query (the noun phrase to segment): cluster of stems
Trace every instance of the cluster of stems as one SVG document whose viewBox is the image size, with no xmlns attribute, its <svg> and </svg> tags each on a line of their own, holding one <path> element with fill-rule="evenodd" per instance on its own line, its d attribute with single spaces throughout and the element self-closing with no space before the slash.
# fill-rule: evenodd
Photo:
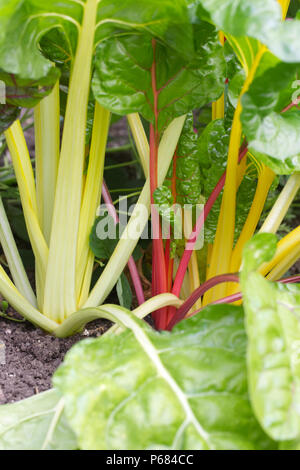
<svg viewBox="0 0 300 470">
<path fill-rule="evenodd" d="M 89 238 L 102 197 L 116 224 L 118 219 L 109 191 L 103 179 L 105 154 L 111 114 L 96 101 L 91 142 L 86 146 L 87 111 L 90 89 L 98 1 L 88 0 L 83 5 L 84 13 L 78 36 L 77 50 L 72 67 L 62 136 L 60 140 L 60 101 L 59 82 L 56 83 L 50 95 L 41 101 L 34 111 L 36 163 L 35 176 L 20 121 L 16 121 L 5 133 L 15 172 L 28 233 L 35 258 L 35 290 L 30 284 L 19 253 L 1 199 L 0 204 L 0 239 L 9 267 L 12 280 L 0 265 L 0 291 L 16 310 L 29 320 L 47 331 L 62 336 L 73 333 L 87 321 L 101 315 L 97 309 L 105 300 L 123 271 L 127 263 L 140 307 L 135 312 L 140 318 L 152 312 L 156 327 L 160 329 L 170 329 L 194 309 L 198 310 L 211 303 L 240 300 L 237 272 L 241 269 L 242 250 L 257 228 L 271 186 L 275 176 L 270 169 L 260 164 L 256 192 L 247 219 L 236 243 L 234 243 L 237 192 L 247 170 L 248 148 L 243 136 L 240 118 L 242 110 L 242 98 L 251 84 L 266 48 L 262 45 L 251 63 L 244 63 L 246 78 L 233 118 L 226 170 L 207 200 L 202 213 L 192 228 L 192 221 L 184 252 L 180 260 L 172 254 L 172 229 L 168 240 L 164 241 L 162 235 L 161 220 L 154 203 L 154 192 L 164 181 L 171 163 L 173 168 L 171 187 L 174 203 L 177 199 L 176 187 L 177 147 L 186 116 L 175 118 L 163 132 L 159 120 L 159 97 L 163 88 L 157 87 L 157 42 L 152 40 L 153 58 L 151 73 L 154 118 L 150 125 L 149 144 L 138 114 L 129 115 L 128 120 L 146 179 L 137 204 L 117 245 L 95 286 L 91 290 L 91 283 L 94 266 L 94 256 L 89 246 Z M 261 266 L 260 272 L 271 280 L 279 280 L 300 256 L 300 226 L 279 241 L 275 256 L 272 261 Z M 132 255 L 151 213 L 152 227 L 152 300 L 146 303 L 139 274 Z M 206 219 L 222 191 L 222 201 L 214 243 L 208 247 L 206 280 L 201 286 L 195 246 Z M 294 174 L 289 179 L 260 230 L 276 233 L 300 187 L 300 174 Z M 213 119 L 224 118 L 224 94 L 212 107 Z M 288 1 L 282 0 L 283 11 L 286 15 Z M 224 35 L 220 32 L 220 42 L 224 44 Z M 139 212 L 139 206 L 147 207 L 146 211 Z M 186 299 L 182 307 L 178 297 Z"/>
</svg>

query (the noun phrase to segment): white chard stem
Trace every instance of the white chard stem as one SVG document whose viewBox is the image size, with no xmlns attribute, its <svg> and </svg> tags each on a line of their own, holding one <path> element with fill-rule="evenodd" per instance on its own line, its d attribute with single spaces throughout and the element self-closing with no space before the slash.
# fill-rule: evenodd
<svg viewBox="0 0 300 470">
<path fill-rule="evenodd" d="M 36 107 L 34 111 L 35 133 L 35 152 L 36 174 L 36 185 L 38 213 L 40 223 L 47 245 L 50 241 L 50 238 L 54 205 L 60 148 L 60 112 L 59 89 L 59 82 L 57 82 L 54 87 L 50 95 L 44 98 Z"/>
<path fill-rule="evenodd" d="M 71 75 L 59 166 L 51 235 L 50 241 L 48 266 L 46 278 L 43 310 L 44 314 L 56 321 L 61 322 L 69 315 L 75 311 L 77 306 L 76 285 L 76 262 L 78 234 L 83 182 L 83 173 L 85 157 L 85 143 L 88 100 L 89 96 L 91 75 L 91 67 L 94 48 L 94 35 L 97 13 L 97 0 L 87 0 L 84 7 L 83 23 L 79 35 L 76 54 Z"/>
</svg>

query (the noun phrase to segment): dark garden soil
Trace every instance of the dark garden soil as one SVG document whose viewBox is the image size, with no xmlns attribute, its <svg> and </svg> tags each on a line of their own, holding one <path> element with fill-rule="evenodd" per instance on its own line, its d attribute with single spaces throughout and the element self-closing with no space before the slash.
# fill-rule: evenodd
<svg viewBox="0 0 300 470">
<path fill-rule="evenodd" d="M 51 387 L 51 378 L 54 372 L 62 361 L 66 353 L 75 343 L 84 338 L 100 336 L 109 327 L 109 322 L 100 320 L 87 326 L 83 333 L 66 339 L 59 339 L 51 336 L 36 328 L 27 322 L 23 323 L 16 323 L 10 320 L 0 319 L 0 341 L 1 345 L 0 354 L 0 404 L 11 403 L 44 391 Z"/>
</svg>

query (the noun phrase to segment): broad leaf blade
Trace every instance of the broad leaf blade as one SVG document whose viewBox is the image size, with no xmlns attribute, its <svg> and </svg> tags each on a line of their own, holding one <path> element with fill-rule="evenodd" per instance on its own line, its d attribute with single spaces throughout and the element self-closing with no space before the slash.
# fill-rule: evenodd
<svg viewBox="0 0 300 470">
<path fill-rule="evenodd" d="M 96 98 L 103 106 L 118 114 L 126 114 L 139 111 L 146 119 L 154 124 L 156 112 L 154 105 L 154 93 L 157 93 L 158 104 L 157 117 L 159 130 L 163 129 L 174 117 L 182 115 L 193 109 L 195 105 L 202 106 L 219 97 L 224 89 L 225 71 L 225 65 L 222 48 L 215 30 L 212 26 L 206 23 L 197 26 L 195 47 L 196 51 L 194 58 L 188 62 L 181 54 L 157 42 L 154 50 L 152 38 L 149 34 L 127 34 L 104 42 L 100 44 L 97 51 L 96 66 L 93 82 L 93 91 Z M 155 68 L 156 84 L 152 80 L 151 69 Z"/>
<path fill-rule="evenodd" d="M 44 34 L 51 29 L 60 28 L 69 42 L 72 50 L 75 51 L 78 32 L 82 17 L 82 7 L 79 3 L 71 1 L 44 0 L 43 2 L 39 2 L 32 0 L 21 1 L 13 0 L 1 0 L 0 5 L 0 25 L 1 29 L 0 42 L 0 67 L 6 71 L 20 76 L 20 78 L 30 78 L 36 80 L 40 79 L 48 74 L 52 66 L 51 62 L 42 55 L 39 49 L 39 41 Z"/>
<path fill-rule="evenodd" d="M 294 20 L 282 22 L 282 10 L 279 4 L 276 0 L 238 0 L 234 1 L 230 0 L 197 0 L 193 3 L 200 5 L 198 12 L 199 17 L 210 17 L 211 21 L 218 27 L 218 29 L 237 38 L 246 36 L 258 40 L 269 48 L 272 53 L 285 62 L 300 62 L 299 35 L 300 37 L 300 21 Z"/>
<path fill-rule="evenodd" d="M 279 61 L 271 54 L 267 53 L 264 56 L 256 75 L 247 93 L 243 96 L 242 103 L 243 108 L 241 118 L 243 129 L 247 138 L 249 147 L 254 154 L 277 173 L 282 174 L 287 174 L 300 170 L 300 146 L 299 142 L 300 122 L 300 111 L 296 108 L 283 112 L 284 108 L 292 102 L 293 90 L 292 86 L 296 79 L 296 73 L 299 67 L 297 64 L 285 64 Z"/>
<path fill-rule="evenodd" d="M 14 404 L 4 405 L 0 407 L 0 450 L 71 450 L 77 448 L 76 437 L 68 425 L 61 404 L 61 397 L 56 390 L 51 390 Z"/>
<path fill-rule="evenodd" d="M 229 131 L 225 126 L 225 121 L 220 119 L 211 122 L 200 136 L 198 145 L 204 197 L 208 199 L 223 174 L 226 169 L 229 141 Z M 252 171 L 249 164 L 248 168 L 237 193 L 237 204 L 235 228 L 235 239 L 237 239 L 244 224 L 253 200 L 256 187 L 256 181 L 257 173 Z M 221 191 L 206 220 L 204 234 L 205 240 L 210 243 L 213 243 L 216 231 L 220 210 L 223 191 Z"/>
<path fill-rule="evenodd" d="M 18 75 L 22 78 L 29 78 L 37 80 L 47 75 L 52 65 L 50 60 L 58 63 L 61 59 L 64 63 L 67 54 L 72 61 L 76 50 L 78 36 L 83 18 L 86 1 L 66 0 L 45 0 L 41 2 L 34 0 L 0 0 L 0 67 L 6 71 Z M 162 2 L 158 0 L 142 0 L 138 2 L 131 0 L 122 1 L 122 5 L 108 0 L 103 0 L 99 3 L 95 33 L 95 46 L 105 39 L 125 31 L 146 31 L 185 55 L 189 56 L 193 53 L 192 30 L 188 20 L 187 8 L 184 0 L 166 0 Z M 40 42 L 44 56 L 39 47 Z"/>
<path fill-rule="evenodd" d="M 188 12 L 185 0 L 139 0 L 138 2 L 134 0 L 122 0 L 122 2 L 114 2 L 110 0 L 101 0 L 97 21 L 96 40 L 96 44 L 98 44 L 108 37 L 129 31 L 135 30 L 140 32 L 144 31 L 161 40 L 165 44 L 177 51 L 184 57 L 189 58 L 193 55 L 193 31 L 188 16 Z"/>
<path fill-rule="evenodd" d="M 265 241 L 268 234 L 262 234 L 255 237 L 245 249 L 244 270 L 242 277 L 242 287 L 246 317 L 246 323 L 248 338 L 248 376 L 251 400 L 256 415 L 265 431 L 275 440 L 292 440 L 300 437 L 300 363 L 299 359 L 300 329 L 300 285 L 286 285 L 269 282 L 258 273 L 252 271 L 259 261 L 265 261 L 270 258 L 271 252 Z"/>
<path fill-rule="evenodd" d="M 182 323 L 171 333 L 159 334 L 142 322 L 138 322 L 132 332 L 128 330 L 117 337 L 109 336 L 82 342 L 74 347 L 67 355 L 64 363 L 55 374 L 54 381 L 64 396 L 68 418 L 79 439 L 80 447 L 84 449 L 237 449 L 265 448 L 271 445 L 257 425 L 248 402 L 244 353 L 245 349 L 245 339 L 242 310 L 236 307 L 224 306 L 204 310 L 202 318 L 196 317 Z"/>
</svg>

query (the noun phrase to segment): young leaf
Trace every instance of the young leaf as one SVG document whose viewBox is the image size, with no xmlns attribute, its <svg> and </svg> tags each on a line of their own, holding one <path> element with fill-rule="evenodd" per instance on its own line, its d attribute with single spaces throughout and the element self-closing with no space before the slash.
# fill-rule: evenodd
<svg viewBox="0 0 300 470">
<path fill-rule="evenodd" d="M 116 246 L 119 240 L 119 224 L 116 225 L 114 221 L 111 217 L 107 215 L 106 217 L 100 216 L 96 218 L 90 237 L 90 247 L 96 257 L 101 260 L 107 260 L 111 257 Z M 104 234 L 100 239 L 99 234 Z"/>
<path fill-rule="evenodd" d="M 121 234 L 124 229 L 118 222 L 116 225 L 113 219 L 109 214 L 104 216 L 100 216 L 96 218 L 95 222 L 90 235 L 90 247 L 94 254 L 97 259 L 104 260 L 108 260 L 112 255 L 116 246 L 120 239 Z M 141 256 L 141 251 L 138 245 L 133 252 L 133 256 L 136 262 Z"/>
<path fill-rule="evenodd" d="M 139 111 L 144 118 L 153 123 L 157 119 L 159 132 L 175 117 L 183 115 L 194 108 L 195 104 L 202 106 L 219 97 L 223 91 L 225 76 L 225 66 L 222 48 L 220 44 L 214 27 L 203 22 L 195 29 L 195 55 L 193 59 L 188 61 L 178 52 L 166 47 L 158 42 L 153 42 L 150 34 L 133 34 L 116 37 L 100 44 L 97 51 L 95 74 L 93 81 L 93 91 L 97 100 L 105 107 L 118 114 L 127 114 Z M 151 71 L 155 73 L 155 81 Z M 157 98 L 157 106 L 154 104 Z"/>
<path fill-rule="evenodd" d="M 65 417 L 63 403 L 61 397 L 57 391 L 53 389 L 49 391 L 41 393 L 25 400 L 20 401 L 14 404 L 4 405 L 0 407 L 0 450 L 75 450 L 77 446 L 75 435 L 68 425 Z"/>
<path fill-rule="evenodd" d="M 245 248 L 242 278 L 242 288 L 246 318 L 246 328 L 248 336 L 248 350 L 247 355 L 249 388 L 252 405 L 258 419 L 263 428 L 274 440 L 291 440 L 300 438 L 300 352 L 299 348 L 300 340 L 300 285 L 287 285 L 269 282 L 258 273 L 254 271 L 263 261 L 268 261 L 273 257 L 276 246 L 274 242 L 275 237 L 270 234 L 259 234 L 253 238 Z"/>
<path fill-rule="evenodd" d="M 300 122 L 300 109 L 294 108 L 283 113 L 283 109 L 291 103 L 293 94 L 292 84 L 295 80 L 297 71 L 299 67 L 297 64 L 284 64 L 268 53 L 264 56 L 256 76 L 247 93 L 243 96 L 242 103 L 243 108 L 241 118 L 243 129 L 247 138 L 250 150 L 267 165 L 280 174 L 287 174 L 300 170 L 300 146 L 299 142 Z"/>
<path fill-rule="evenodd" d="M 219 306 L 204 310 L 202 315 L 183 322 L 170 333 L 157 333 L 146 324 L 126 313 L 127 323 L 131 322 L 132 330 L 128 330 L 117 337 L 108 335 L 96 340 L 89 339 L 78 344 L 68 353 L 64 362 L 54 376 L 54 382 L 64 396 L 68 418 L 78 437 L 81 449 L 93 449 L 240 449 L 267 448 L 273 445 L 261 431 L 254 418 L 248 401 L 245 365 L 245 338 L 242 309 L 230 306 Z"/>
<path fill-rule="evenodd" d="M 182 230 L 182 216 L 181 211 L 179 212 L 177 211 L 178 207 L 174 204 L 174 200 L 171 192 L 169 188 L 165 186 L 160 186 L 155 190 L 153 195 L 156 208 L 158 212 L 166 223 L 167 229 L 167 233 L 162 235 L 168 237 L 169 233 L 169 227 L 171 226 L 174 234 L 180 235 Z"/>
<path fill-rule="evenodd" d="M 119 301 L 121 306 L 130 309 L 132 305 L 132 298 L 133 300 L 132 291 L 130 285 L 126 276 L 124 273 L 122 273 L 117 283 L 116 288 Z"/>
</svg>

